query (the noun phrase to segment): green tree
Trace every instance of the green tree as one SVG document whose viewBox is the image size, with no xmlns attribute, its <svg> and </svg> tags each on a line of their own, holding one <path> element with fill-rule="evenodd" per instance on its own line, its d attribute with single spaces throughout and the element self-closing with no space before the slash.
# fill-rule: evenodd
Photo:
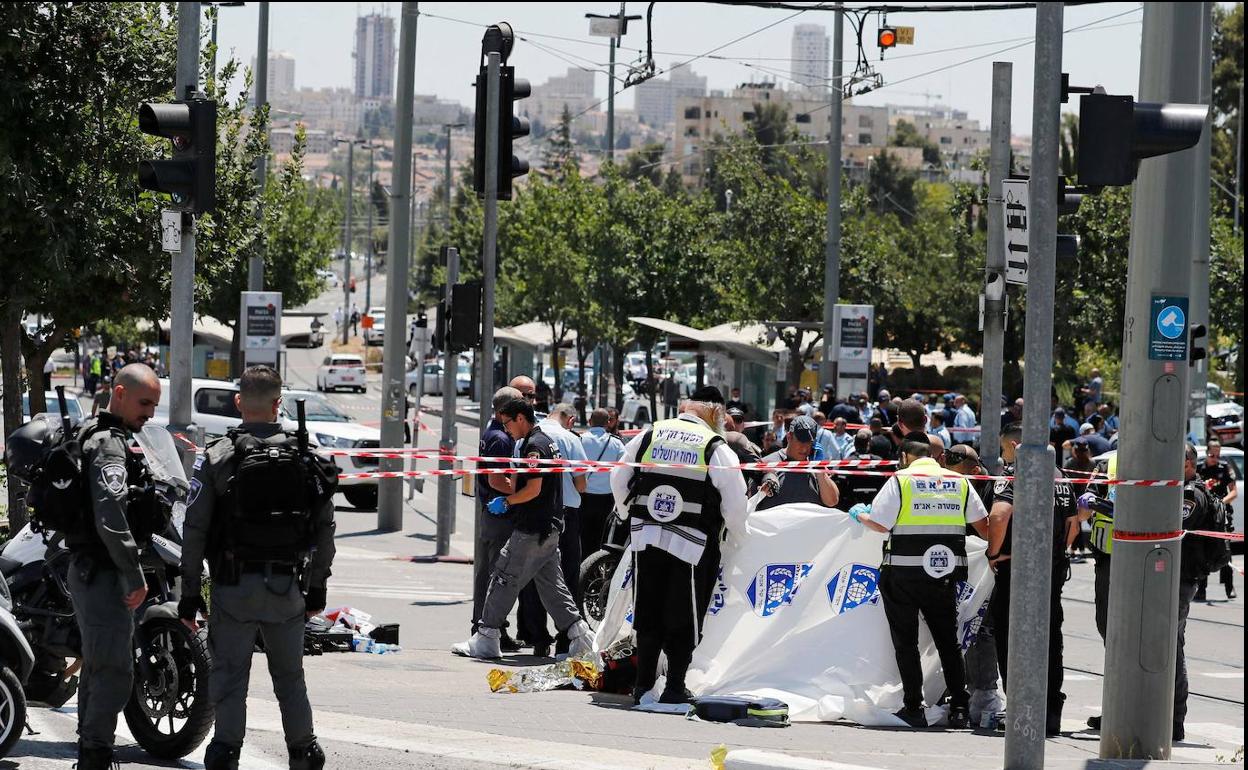
<svg viewBox="0 0 1248 770">
<path fill-rule="evenodd" d="M 908 121 L 902 120 L 897 123 L 890 141 L 890 145 L 900 147 L 916 147 L 922 149 L 924 162 L 940 167 L 943 163 L 938 145 L 920 134 L 914 124 Z"/>
<path fill-rule="evenodd" d="M 579 173 L 579 157 L 572 138 L 572 123 L 573 117 L 569 107 L 565 103 L 558 125 L 548 138 L 541 155 L 541 175 L 549 177 L 567 173 Z"/>
<path fill-rule="evenodd" d="M 915 191 L 915 185 L 918 180 L 918 174 L 903 167 L 897 157 L 885 150 L 873 158 L 869 170 L 867 182 L 867 191 L 879 212 L 892 211 L 897 213 L 900 220 L 904 225 L 912 224 L 918 206 Z"/>
<path fill-rule="evenodd" d="M 173 80 L 174 26 L 157 3 L 31 3 L 0 4 L 0 68 L 5 82 L 0 99 L 0 241 L 0 352 L 5 436 L 22 423 L 21 394 L 25 387 L 18 356 L 25 358 L 33 409 L 41 409 L 45 387 L 41 366 L 71 330 L 100 320 L 163 315 L 168 302 L 168 261 L 158 248 L 158 201 L 137 188 L 136 159 L 152 154 L 153 144 L 137 128 L 136 105 L 169 97 Z M 46 325 L 32 338 L 19 323 L 23 313 L 44 315 Z M 15 484 L 9 488 L 12 528 L 25 523 Z"/>
<path fill-rule="evenodd" d="M 1214 211 L 1231 212 L 1230 192 L 1234 187 L 1236 160 L 1236 141 L 1243 142 L 1240 126 L 1244 71 L 1243 2 L 1228 7 L 1218 4 L 1213 6 L 1213 114 L 1213 131 L 1211 147 L 1213 162 L 1213 180 L 1222 187 L 1220 194 L 1215 184 Z"/>
<path fill-rule="evenodd" d="M 621 166 L 621 176 L 627 180 L 648 179 L 652 184 L 659 185 L 664 181 L 663 167 L 661 163 L 666 147 L 661 143 L 649 143 L 626 155 Z"/>
</svg>

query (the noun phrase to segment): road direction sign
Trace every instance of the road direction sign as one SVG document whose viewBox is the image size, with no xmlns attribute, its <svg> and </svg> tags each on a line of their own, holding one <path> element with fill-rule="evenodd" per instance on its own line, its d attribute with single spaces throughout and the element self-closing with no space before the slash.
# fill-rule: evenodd
<svg viewBox="0 0 1248 770">
<path fill-rule="evenodd" d="M 1007 283 L 1026 286 L 1027 282 L 1028 256 L 1028 229 L 1029 201 L 1028 180 L 1009 179 L 1002 182 L 1002 190 L 1005 225 L 1004 231 Z"/>
</svg>

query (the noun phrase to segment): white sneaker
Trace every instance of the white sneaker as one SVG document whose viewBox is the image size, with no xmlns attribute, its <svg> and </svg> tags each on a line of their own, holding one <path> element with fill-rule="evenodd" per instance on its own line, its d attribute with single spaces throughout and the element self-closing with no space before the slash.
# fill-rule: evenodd
<svg viewBox="0 0 1248 770">
<path fill-rule="evenodd" d="M 493 660 L 501 657 L 500 642 L 500 630 L 479 626 L 477 632 L 466 642 L 458 643 L 452 646 L 451 650 L 454 654 L 466 657 Z"/>
<path fill-rule="evenodd" d="M 595 635 L 584 620 L 578 620 L 572 627 L 567 630 L 567 635 L 569 639 L 569 647 L 568 656 L 574 658 L 593 657 L 594 651 Z"/>
</svg>

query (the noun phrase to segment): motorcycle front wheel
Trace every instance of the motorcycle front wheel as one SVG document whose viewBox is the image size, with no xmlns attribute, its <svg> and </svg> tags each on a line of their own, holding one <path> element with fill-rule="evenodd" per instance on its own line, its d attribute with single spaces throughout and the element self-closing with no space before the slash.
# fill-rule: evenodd
<svg viewBox="0 0 1248 770">
<path fill-rule="evenodd" d="M 193 633 L 176 619 L 154 618 L 143 625 L 149 643 L 137 653 L 146 657 L 146 665 L 136 660 L 133 691 L 124 711 L 125 720 L 136 740 L 149 754 L 162 759 L 178 759 L 191 753 L 204 741 L 213 723 L 213 711 L 208 695 L 208 680 L 211 664 L 206 628 Z M 145 667 L 150 674 L 144 675 Z"/>
<path fill-rule="evenodd" d="M 21 737 L 26 721 L 27 702 L 21 683 L 15 673 L 4 665 L 0 670 L 0 758 L 5 757 Z"/>
<path fill-rule="evenodd" d="M 592 629 L 597 630 L 605 615 L 612 579 L 621 557 L 619 553 L 611 550 L 603 549 L 592 554 L 583 561 L 580 570 L 581 599 L 579 608 L 584 618 Z"/>
</svg>

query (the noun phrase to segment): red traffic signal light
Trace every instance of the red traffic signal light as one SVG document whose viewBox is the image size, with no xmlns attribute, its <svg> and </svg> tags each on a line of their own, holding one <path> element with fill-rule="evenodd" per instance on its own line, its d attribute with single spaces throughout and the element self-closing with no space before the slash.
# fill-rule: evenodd
<svg viewBox="0 0 1248 770">
<path fill-rule="evenodd" d="M 877 35 L 877 43 L 879 48 L 884 49 L 888 49 L 897 46 L 897 31 L 895 27 L 884 26 L 879 28 Z"/>
<path fill-rule="evenodd" d="M 194 99 L 189 101 L 164 104 L 146 103 L 140 106 L 138 116 L 139 127 L 145 133 L 170 139 L 173 146 L 173 159 L 144 160 L 138 165 L 140 187 L 170 195 L 176 207 L 195 213 L 203 213 L 215 209 L 215 168 L 217 107 L 214 100 Z"/>
</svg>

